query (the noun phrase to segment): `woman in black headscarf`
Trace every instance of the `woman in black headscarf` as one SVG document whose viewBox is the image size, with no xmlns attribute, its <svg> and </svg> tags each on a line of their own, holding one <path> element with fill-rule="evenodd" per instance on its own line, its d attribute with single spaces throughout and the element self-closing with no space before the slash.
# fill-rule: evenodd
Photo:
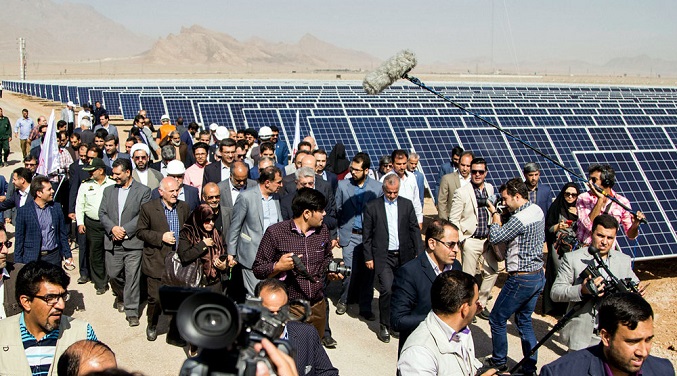
<svg viewBox="0 0 677 376">
<path fill-rule="evenodd" d="M 350 163 L 346 156 L 345 146 L 341 143 L 337 143 L 331 151 L 327 161 L 326 169 L 336 174 L 339 180 L 342 180 L 348 172 L 348 170 Z"/>
<path fill-rule="evenodd" d="M 543 294 L 543 313 L 563 314 L 566 309 L 566 303 L 554 303 L 550 298 L 550 291 L 557 275 L 557 271 L 561 262 L 562 252 L 565 247 L 559 247 L 559 254 L 555 246 L 558 242 L 558 238 L 569 236 L 576 238 L 576 225 L 578 217 L 576 206 L 577 199 L 580 192 L 577 184 L 571 182 L 564 185 L 559 194 L 549 209 L 546 218 L 546 240 L 548 247 L 548 257 L 546 263 L 546 282 Z"/>
<path fill-rule="evenodd" d="M 219 257 L 226 254 L 221 235 L 214 228 L 214 214 L 210 206 L 206 204 L 200 204 L 191 214 L 181 230 L 179 238 L 179 246 L 177 252 L 182 263 L 189 263 L 199 258 L 202 266 L 202 279 L 200 283 L 200 287 L 205 287 L 215 292 L 221 293 L 223 291 L 221 274 L 227 269 L 227 261 L 222 261 Z"/>
</svg>

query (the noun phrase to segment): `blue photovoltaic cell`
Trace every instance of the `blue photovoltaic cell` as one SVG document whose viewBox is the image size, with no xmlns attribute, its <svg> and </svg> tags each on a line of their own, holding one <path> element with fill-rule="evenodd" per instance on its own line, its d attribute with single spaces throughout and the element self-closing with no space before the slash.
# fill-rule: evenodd
<svg viewBox="0 0 677 376">
<path fill-rule="evenodd" d="M 220 126 L 224 126 L 230 129 L 234 129 L 232 121 L 230 114 L 230 109 L 226 103 L 198 103 L 198 107 L 202 121 L 205 127 L 207 127 L 214 122 Z"/>
<path fill-rule="evenodd" d="M 594 126 L 596 125 L 592 117 L 588 116 L 563 116 L 564 121 L 565 121 L 568 126 Z"/>
<path fill-rule="evenodd" d="M 671 139 L 674 145 L 677 146 L 677 127 L 674 127 L 666 126 L 664 127 L 663 127 Z"/>
<path fill-rule="evenodd" d="M 89 87 L 77 87 L 78 98 L 79 100 L 79 104 L 82 105 L 86 103 L 91 103 L 89 96 Z"/>
<path fill-rule="evenodd" d="M 572 171 L 577 172 L 578 170 L 578 165 L 572 153 L 576 151 L 592 151 L 596 150 L 595 146 L 585 128 L 579 127 L 566 127 L 562 128 L 549 128 L 545 130 L 549 134 L 553 144 L 557 151 L 563 164 Z"/>
<path fill-rule="evenodd" d="M 598 125 L 602 126 L 615 125 L 625 125 L 621 116 L 594 116 L 595 119 Z"/>
<path fill-rule="evenodd" d="M 498 116 L 498 118 L 502 127 L 528 127 L 533 125 L 529 117 L 523 116 Z"/>
<path fill-rule="evenodd" d="M 60 101 L 65 104 L 66 103 L 69 101 L 68 96 L 68 87 L 66 86 L 60 85 L 59 87 Z"/>
<path fill-rule="evenodd" d="M 485 158 L 489 172 L 486 179 L 494 185 L 499 186 L 508 180 L 512 178 L 520 176 L 521 169 L 514 159 L 510 152 L 510 148 L 504 139 L 501 132 L 495 129 L 485 127 L 481 129 L 458 129 L 457 133 L 460 144 L 464 150 L 469 150 L 473 152 L 475 156 Z M 447 149 L 447 153 L 455 145 L 446 145 Z"/>
<path fill-rule="evenodd" d="M 119 93 L 120 105 L 122 110 L 123 118 L 126 120 L 133 120 L 138 113 L 141 108 L 139 101 L 139 94 L 129 93 Z"/>
<path fill-rule="evenodd" d="M 419 163 L 429 187 L 437 187 L 437 180 L 440 166 L 449 160 L 450 145 L 458 145 L 459 143 L 453 129 L 434 129 L 430 130 L 422 129 L 415 129 L 411 130 L 407 130 L 408 139 L 411 144 L 414 151 L 419 154 L 420 158 Z"/>
<path fill-rule="evenodd" d="M 345 113 L 343 109 L 331 108 L 318 108 L 313 110 L 312 109 L 313 116 L 319 116 L 332 117 L 345 116 Z"/>
<path fill-rule="evenodd" d="M 358 147 L 349 125 L 347 117 L 309 117 L 308 121 L 315 137 L 318 147 L 330 152 L 337 143 L 344 143 L 347 159 L 351 160 L 356 153 L 359 152 Z"/>
<path fill-rule="evenodd" d="M 299 114 L 300 135 L 301 139 L 312 134 L 307 118 L 312 115 L 311 110 L 305 109 L 280 109 L 278 111 L 282 120 L 283 126 L 286 133 L 286 137 L 289 141 L 290 146 L 290 151 L 293 151 L 294 145 L 290 145 L 293 143 L 295 128 L 297 110 Z"/>
<path fill-rule="evenodd" d="M 258 131 L 261 127 L 275 125 L 279 129 L 281 125 L 279 120 L 278 113 L 276 109 L 244 109 L 244 116 L 246 121 L 247 127 L 256 129 Z"/>
<path fill-rule="evenodd" d="M 625 127 L 592 127 L 588 129 L 599 150 L 632 150 L 636 149 L 630 137 L 627 132 Z"/>
<path fill-rule="evenodd" d="M 368 153 L 372 161 L 377 161 L 382 155 L 390 155 L 392 151 L 401 147 L 395 142 L 394 134 L 389 125 L 386 117 L 351 117 L 350 120 L 351 123 L 362 152 Z"/>
<path fill-rule="evenodd" d="M 673 150 L 658 151 L 636 152 L 634 153 L 651 187 L 655 194 L 659 204 L 665 212 L 673 232 L 677 231 L 677 205 L 672 204 L 677 202 L 677 171 L 677 151 Z"/>
<path fill-rule="evenodd" d="M 463 117 L 463 119 L 465 123 L 467 128 L 483 128 L 488 126 L 490 126 L 485 123 L 479 119 L 474 117 Z M 491 116 L 482 116 L 483 119 L 494 125 L 498 125 L 496 118 Z"/>
<path fill-rule="evenodd" d="M 624 118 L 628 126 L 629 125 L 653 125 L 653 123 L 650 117 L 648 116 L 629 116 L 625 115 Z"/>
<path fill-rule="evenodd" d="M 386 108 L 378 108 L 377 111 L 378 111 L 378 115 L 383 116 L 405 116 L 407 115 L 407 111 L 406 109 Z"/>
<path fill-rule="evenodd" d="M 179 116 L 183 117 L 185 126 L 187 126 L 190 122 L 198 120 L 193 109 L 193 105 L 191 100 L 185 99 L 166 99 L 167 113 L 174 122 Z"/>
<path fill-rule="evenodd" d="M 531 116 L 531 119 L 535 126 L 540 127 L 564 127 L 565 123 L 560 116 Z"/>
<path fill-rule="evenodd" d="M 139 99 L 142 109 L 146 110 L 147 115 L 151 120 L 154 125 L 161 125 L 160 119 L 162 115 L 166 113 L 166 111 L 163 100 L 161 96 L 152 96 L 140 95 Z M 172 119 L 173 122 L 176 119 Z"/>
<path fill-rule="evenodd" d="M 377 111 L 376 109 L 368 108 L 347 108 L 345 111 L 348 117 L 349 116 L 378 116 Z"/>
<path fill-rule="evenodd" d="M 408 138 L 406 134 L 407 129 L 429 129 L 425 117 L 418 117 L 404 116 L 402 117 L 389 117 L 390 124 L 391 124 L 396 136 L 397 140 L 402 148 L 407 150 L 412 146 L 409 143 Z"/>
<path fill-rule="evenodd" d="M 620 235 L 616 238 L 623 252 L 639 259 L 648 258 L 657 258 L 671 256 L 677 253 L 677 242 L 674 231 L 668 223 L 661 209 L 656 202 L 649 185 L 642 175 L 642 170 L 635 161 L 631 152 L 614 152 L 606 151 L 591 153 L 575 153 L 581 172 L 587 171 L 588 166 L 594 163 L 610 164 L 615 170 L 617 183 L 614 187 L 615 191 L 628 199 L 633 210 L 640 210 L 646 215 L 648 223 L 640 226 L 640 234 L 636 241 L 630 241 L 626 236 Z"/>
<path fill-rule="evenodd" d="M 89 95 L 93 106 L 95 105 L 96 101 L 102 102 L 103 100 L 102 90 L 92 89 L 90 90 L 89 91 Z"/>
<path fill-rule="evenodd" d="M 677 116 L 653 116 L 651 117 L 656 125 L 677 125 Z"/>
<path fill-rule="evenodd" d="M 119 91 L 103 91 L 102 96 L 103 94 L 103 99 L 104 105 L 109 115 L 122 115 L 119 96 Z"/>
<path fill-rule="evenodd" d="M 245 129 L 245 125 L 243 109 L 248 108 L 258 108 L 258 104 L 254 103 L 230 103 L 229 105 L 231 114 L 235 123 L 236 129 Z"/>
<path fill-rule="evenodd" d="M 572 180 L 565 171 L 558 166 L 539 155 L 535 152 L 517 141 L 506 135 L 506 137 L 518 164 L 522 166 L 529 162 L 537 162 L 540 167 L 540 182 L 548 185 L 551 189 L 554 198 L 564 184 Z M 556 153 L 544 129 L 534 128 L 514 128 L 509 130 L 513 135 L 544 153 L 558 162 L 561 162 Z"/>
<path fill-rule="evenodd" d="M 68 100 L 72 101 L 75 103 L 73 104 L 79 105 L 79 101 L 77 97 L 77 87 L 73 86 L 69 86 L 67 87 L 68 95 Z"/>
<path fill-rule="evenodd" d="M 673 147 L 666 133 L 664 132 L 662 127 L 651 127 L 645 126 L 643 127 L 627 127 L 627 129 L 639 150 L 660 149 L 671 149 Z"/>
<path fill-rule="evenodd" d="M 460 116 L 426 116 L 428 123 L 431 128 L 463 128 L 464 124 L 462 121 Z"/>
</svg>

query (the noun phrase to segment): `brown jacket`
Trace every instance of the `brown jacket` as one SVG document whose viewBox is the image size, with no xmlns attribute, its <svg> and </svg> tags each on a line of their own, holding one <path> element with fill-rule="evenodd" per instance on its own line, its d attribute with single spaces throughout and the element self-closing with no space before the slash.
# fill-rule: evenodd
<svg viewBox="0 0 677 376">
<path fill-rule="evenodd" d="M 153 278 L 161 278 L 165 268 L 165 257 L 170 251 L 174 250 L 174 246 L 163 242 L 162 239 L 163 234 L 170 231 L 169 225 L 166 218 L 162 202 L 162 198 L 157 198 L 142 205 L 138 220 L 136 236 L 144 242 L 142 261 L 142 272 L 146 275 Z M 176 208 L 179 220 L 179 229 L 182 228 L 190 213 L 189 205 L 182 201 L 178 201 Z M 178 237 L 176 240 L 178 246 Z"/>
<path fill-rule="evenodd" d="M 24 265 L 25 264 L 7 262 L 6 269 L 10 276 L 3 281 L 4 296 L 4 300 L 3 304 L 5 313 L 5 317 L 9 317 L 18 314 L 22 312 L 22 308 L 18 302 L 15 295 L 16 280 L 19 272 Z"/>
</svg>

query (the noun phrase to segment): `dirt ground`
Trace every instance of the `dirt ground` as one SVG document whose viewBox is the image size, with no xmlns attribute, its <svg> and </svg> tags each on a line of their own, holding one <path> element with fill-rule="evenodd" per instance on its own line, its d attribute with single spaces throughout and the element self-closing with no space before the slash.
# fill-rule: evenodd
<svg viewBox="0 0 677 376">
<path fill-rule="evenodd" d="M 164 334 L 154 343 L 145 340 L 145 317 L 139 327 L 129 328 L 122 314 L 112 309 L 113 298 L 110 292 L 100 296 L 95 295 L 93 285 L 76 285 L 77 275 L 75 271 L 70 273 L 73 282 L 70 287 L 72 298 L 67 305 L 67 313 L 91 322 L 100 339 L 110 345 L 117 354 L 119 364 L 126 369 L 140 371 L 147 375 L 176 375 L 185 357 L 185 350 L 164 344 Z M 370 373 L 394 374 L 397 352 L 397 340 L 392 340 L 388 345 L 376 340 L 377 322 L 365 322 L 357 318 L 357 307 L 349 307 L 348 314 L 341 316 L 335 315 L 333 306 L 336 302 L 331 300 L 330 319 L 335 337 L 340 344 L 337 349 L 327 351 L 333 363 L 340 370 L 342 375 L 362 375 Z M 667 259 L 639 262 L 635 263 L 635 270 L 640 279 L 651 283 L 646 295 L 655 312 L 655 337 L 652 355 L 669 358 L 677 368 L 677 333 L 672 326 L 677 316 L 677 288 L 677 259 Z M 29 109 L 32 118 L 36 119 L 38 115 L 48 116 L 52 108 L 60 110 L 61 106 L 43 100 L 23 98 L 5 91 L 0 102 L 5 114 L 14 123 L 23 108 Z M 484 356 L 492 353 L 488 322 L 479 319 L 477 324 L 472 326 L 477 356 Z M 556 334 L 539 352 L 539 365 L 547 364 L 566 353 Z M 542 316 L 538 310 L 533 317 L 536 334 L 539 339 L 551 329 L 556 319 L 550 316 Z M 509 325 L 509 355 L 512 365 L 521 359 L 519 339 L 513 326 Z M 0 174 L 9 177 L 13 169 L 21 166 L 18 139 L 11 142 L 12 153 L 10 165 L 0 169 Z M 431 200 L 426 198 L 425 213 L 432 216 L 436 212 Z M 330 296 L 335 296 L 338 285 L 334 284 L 330 288 Z M 497 285 L 501 286 L 505 276 L 501 276 Z M 496 286 L 493 292 L 494 296 L 498 296 L 499 290 Z M 374 300 L 374 312 L 379 312 Z M 13 229 L 10 225 L 7 230 L 12 233 Z"/>
</svg>

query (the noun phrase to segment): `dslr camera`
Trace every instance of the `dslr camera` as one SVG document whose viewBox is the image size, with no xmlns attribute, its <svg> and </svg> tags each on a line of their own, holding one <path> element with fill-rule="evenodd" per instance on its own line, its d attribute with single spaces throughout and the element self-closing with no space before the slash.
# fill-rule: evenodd
<svg viewBox="0 0 677 376">
<path fill-rule="evenodd" d="M 352 268 L 344 265 L 342 265 L 338 262 L 334 260 L 331 260 L 328 266 L 328 272 L 341 274 L 346 277 L 350 276 L 352 272 Z"/>
<path fill-rule="evenodd" d="M 286 322 L 290 320 L 287 306 L 275 315 L 262 306 L 260 298 L 248 298 L 244 304 L 239 305 L 224 295 L 195 288 L 161 286 L 160 291 L 160 301 L 164 313 L 176 315 L 175 319 L 182 338 L 199 348 L 199 356 L 187 359 L 182 366 L 180 375 L 222 375 L 226 376 L 255 375 L 257 362 L 265 363 L 272 375 L 276 374 L 274 367 L 266 356 L 264 351 L 258 352 L 253 347 L 265 337 L 288 355 L 293 356 L 291 346 L 288 341 L 280 338 L 283 333 Z M 310 305 L 305 301 L 299 301 L 305 308 L 305 319 L 310 314 Z"/>
</svg>

